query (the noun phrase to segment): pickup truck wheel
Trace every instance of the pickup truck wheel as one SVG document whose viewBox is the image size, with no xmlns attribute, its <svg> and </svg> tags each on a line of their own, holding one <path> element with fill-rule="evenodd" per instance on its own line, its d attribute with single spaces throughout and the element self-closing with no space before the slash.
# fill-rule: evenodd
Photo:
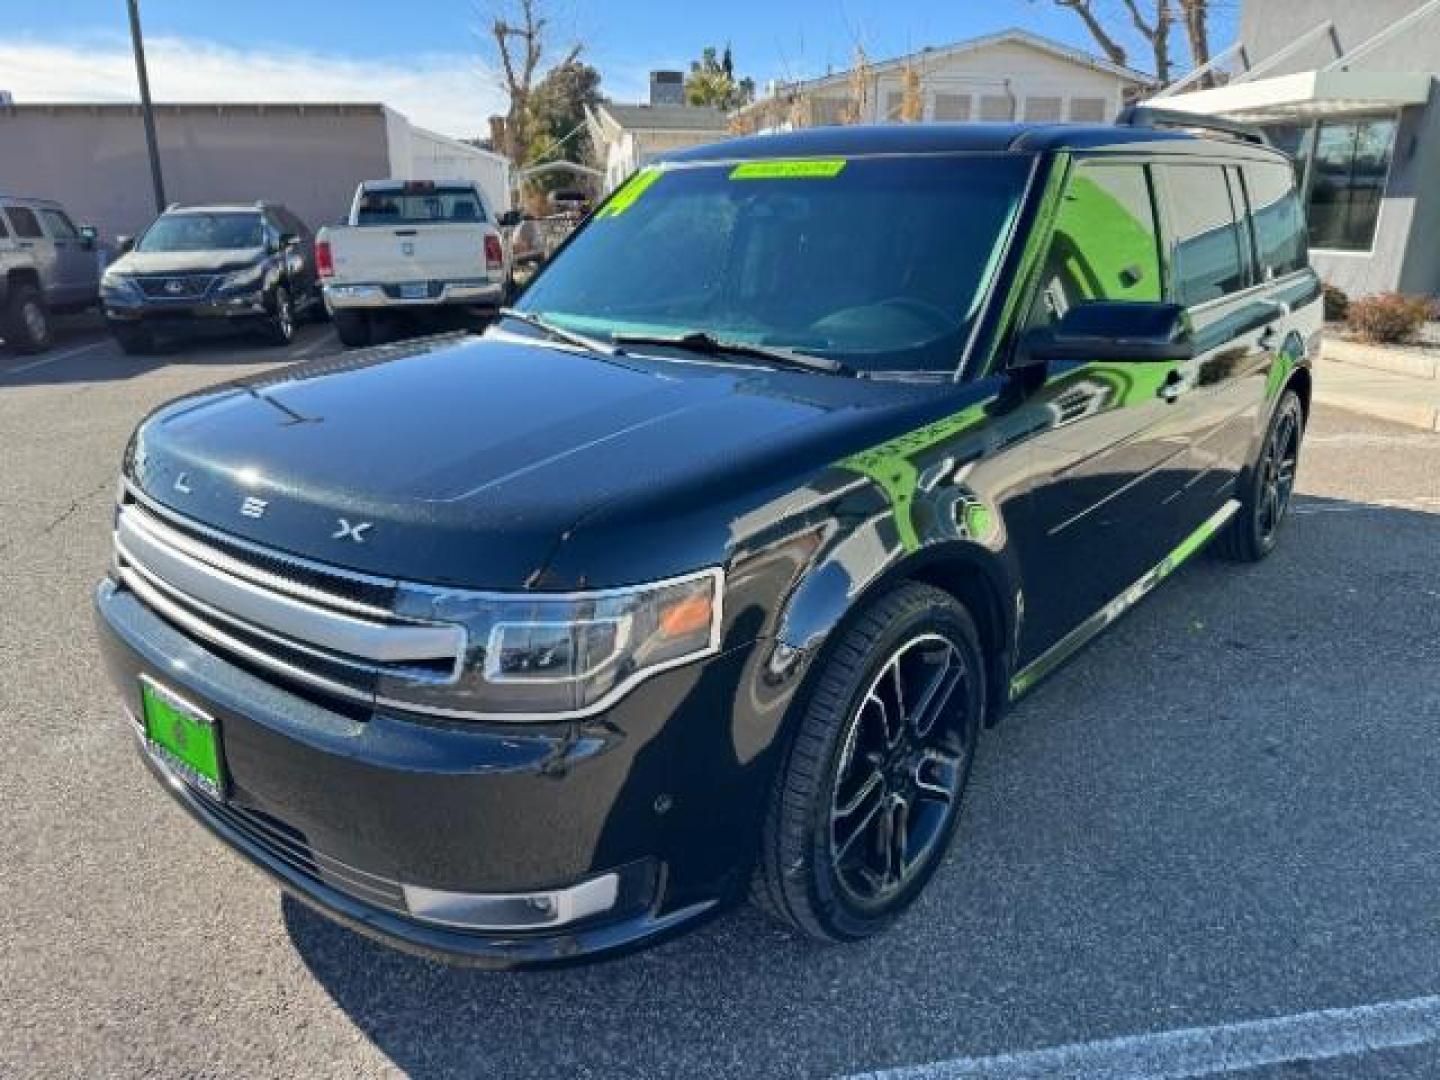
<svg viewBox="0 0 1440 1080">
<path fill-rule="evenodd" d="M 4 337 L 11 346 L 19 352 L 27 354 L 43 352 L 52 345 L 52 335 L 48 313 L 41 295 L 35 287 L 28 285 L 20 285 L 13 290 L 6 309 L 4 324 Z"/>
<path fill-rule="evenodd" d="M 155 343 L 153 336 L 149 330 L 143 327 L 121 326 L 112 326 L 112 332 L 122 351 L 128 355 L 141 355 L 154 351 Z"/>
<path fill-rule="evenodd" d="M 276 288 L 273 303 L 273 311 L 267 327 L 267 335 L 275 345 L 287 345 L 293 340 L 295 332 L 295 316 L 292 299 L 286 287 L 282 285 Z"/>
<path fill-rule="evenodd" d="M 372 339 L 372 326 L 368 313 L 343 310 L 337 310 L 331 313 L 331 319 L 338 337 L 342 344 L 347 347 L 363 347 L 369 345 Z"/>
<path fill-rule="evenodd" d="M 808 936 L 821 941 L 857 940 L 885 929 L 916 897 L 944 859 L 957 823 L 985 705 L 985 665 L 976 627 L 967 610 L 948 593 L 913 581 L 900 585 L 860 610 L 821 662 L 770 798 L 751 895 L 761 909 Z"/>
</svg>

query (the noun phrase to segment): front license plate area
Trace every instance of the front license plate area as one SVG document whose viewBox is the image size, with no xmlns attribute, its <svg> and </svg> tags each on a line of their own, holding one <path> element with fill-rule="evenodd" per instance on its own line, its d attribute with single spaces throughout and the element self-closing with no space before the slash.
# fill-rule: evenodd
<svg viewBox="0 0 1440 1080">
<path fill-rule="evenodd" d="M 401 284 L 400 288 L 400 294 L 403 299 L 424 299 L 428 297 L 429 289 L 428 283 Z"/>
<path fill-rule="evenodd" d="M 148 750 L 184 781 L 216 799 L 223 798 L 225 780 L 218 728 L 213 718 L 160 685 L 142 676 L 141 689 L 145 737 Z"/>
</svg>

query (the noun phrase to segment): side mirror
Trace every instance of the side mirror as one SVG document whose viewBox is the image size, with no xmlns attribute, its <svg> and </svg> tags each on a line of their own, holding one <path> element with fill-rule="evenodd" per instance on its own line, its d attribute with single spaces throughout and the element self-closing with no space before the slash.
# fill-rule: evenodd
<svg viewBox="0 0 1440 1080">
<path fill-rule="evenodd" d="M 503 212 L 499 215 L 498 224 L 501 228 L 508 229 L 513 228 L 519 224 L 523 220 L 523 215 L 521 211 L 517 209 L 511 209 Z"/>
<path fill-rule="evenodd" d="M 94 250 L 98 241 L 98 231 L 96 227 L 92 225 L 83 225 L 78 230 L 82 246 L 86 250 Z"/>
<path fill-rule="evenodd" d="M 1022 336 L 1011 367 L 1018 368 L 1051 361 L 1089 361 L 1155 363 L 1184 361 L 1194 356 L 1194 347 L 1188 315 L 1181 305 L 1163 302 L 1091 301 L 1072 306 L 1054 325 L 1032 328 Z"/>
<path fill-rule="evenodd" d="M 134 249 L 135 243 L 135 237 L 128 235 L 119 235 L 116 239 L 116 249 L 117 255 L 123 255 L 128 253 Z"/>
</svg>

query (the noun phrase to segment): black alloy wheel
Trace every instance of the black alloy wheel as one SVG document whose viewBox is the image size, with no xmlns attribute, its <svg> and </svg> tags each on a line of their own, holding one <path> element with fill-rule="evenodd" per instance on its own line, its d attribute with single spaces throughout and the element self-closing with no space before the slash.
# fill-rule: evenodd
<svg viewBox="0 0 1440 1080">
<path fill-rule="evenodd" d="M 273 312 L 268 329 L 270 338 L 275 345 L 288 345 L 293 339 L 295 332 L 295 319 L 293 303 L 289 293 L 285 286 L 281 285 L 276 288 L 273 303 Z"/>
<path fill-rule="evenodd" d="M 812 689 L 802 701 L 798 729 L 780 768 L 764 828 L 751 894 L 757 905 L 783 922 L 821 941 L 857 940 L 883 930 L 913 901 L 942 862 L 957 823 L 985 706 L 985 665 L 976 627 L 965 608 L 947 592 L 909 581 L 874 600 L 852 618 L 811 676 Z"/>
<path fill-rule="evenodd" d="M 1233 561 L 1252 562 L 1265 558 L 1275 548 L 1293 496 L 1304 432 L 1305 414 L 1298 393 L 1287 388 L 1278 402 L 1257 458 L 1243 479 L 1240 493 L 1241 507 L 1218 538 L 1215 550 L 1222 557 Z"/>
</svg>

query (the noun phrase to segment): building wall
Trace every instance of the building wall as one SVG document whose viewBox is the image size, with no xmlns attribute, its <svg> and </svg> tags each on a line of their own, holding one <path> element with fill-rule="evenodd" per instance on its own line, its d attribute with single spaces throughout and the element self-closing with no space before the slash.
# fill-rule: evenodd
<svg viewBox="0 0 1440 1080">
<path fill-rule="evenodd" d="M 914 67 L 923 104 L 921 120 L 1080 120 L 1088 122 L 1110 122 L 1123 105 L 1128 80 L 1070 61 L 1019 42 L 1006 41 L 955 54 L 920 55 Z M 865 122 L 896 121 L 904 90 L 904 73 L 897 70 L 874 75 L 868 83 Z M 852 100 L 848 75 L 816 87 L 810 94 L 810 122 L 816 124 L 840 123 Z"/>
<path fill-rule="evenodd" d="M 358 181 L 388 175 L 387 141 L 383 111 L 375 106 L 258 107 L 254 106 L 156 106 L 156 125 L 168 201 L 185 203 L 268 200 L 284 203 L 313 228 L 342 219 Z M 95 224 L 106 241 L 142 230 L 155 216 L 142 119 L 137 106 L 27 106 L 0 107 L 0 191 L 60 199 L 78 224 Z"/>
<path fill-rule="evenodd" d="M 1314 252 L 1311 259 L 1324 279 L 1355 296 L 1391 290 L 1433 295 L 1440 294 L 1440 193 L 1433 179 L 1440 174 L 1440 102 L 1433 82 L 1428 105 L 1403 109 L 1372 251 L 1365 253 Z M 1246 0 L 1239 29 L 1252 65 L 1263 62 L 1327 19 L 1335 26 L 1335 42 L 1323 35 L 1265 71 L 1260 78 L 1316 70 L 1336 60 L 1338 48 L 1349 53 L 1421 7 L 1424 0 L 1308 0 L 1283 4 L 1268 0 Z M 1346 65 L 1354 71 L 1440 73 L 1440 11 L 1424 17 Z"/>
</svg>

